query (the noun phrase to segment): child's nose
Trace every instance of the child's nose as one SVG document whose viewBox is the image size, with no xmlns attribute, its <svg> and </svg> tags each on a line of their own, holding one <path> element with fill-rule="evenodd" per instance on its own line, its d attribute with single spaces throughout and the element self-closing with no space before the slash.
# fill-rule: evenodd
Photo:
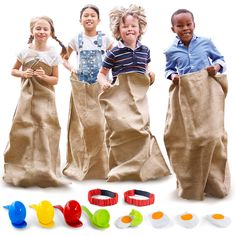
<svg viewBox="0 0 236 236">
<path fill-rule="evenodd" d="M 129 26 L 128 29 L 128 31 L 131 31 L 132 30 L 132 26 Z"/>
</svg>

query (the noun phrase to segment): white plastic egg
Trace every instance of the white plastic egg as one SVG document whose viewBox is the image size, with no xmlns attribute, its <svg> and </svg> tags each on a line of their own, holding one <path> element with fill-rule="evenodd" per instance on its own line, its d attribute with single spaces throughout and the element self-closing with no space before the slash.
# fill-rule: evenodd
<svg viewBox="0 0 236 236">
<path fill-rule="evenodd" d="M 226 227 L 231 223 L 231 219 L 228 217 L 221 214 L 214 214 L 210 215 L 207 215 L 206 218 L 208 221 L 214 225 L 218 226 L 219 227 Z"/>
<path fill-rule="evenodd" d="M 160 211 L 156 211 L 158 212 L 155 212 L 149 215 L 149 219 L 153 227 L 158 228 L 164 227 L 168 225 L 170 222 L 170 220 L 168 216 L 162 212 Z"/>
<path fill-rule="evenodd" d="M 128 228 L 130 226 L 133 219 L 131 216 L 127 215 L 125 216 L 120 217 L 115 221 L 115 225 L 119 228 Z"/>
<path fill-rule="evenodd" d="M 196 226 L 199 222 L 199 220 L 197 216 L 193 214 L 189 213 L 183 213 L 185 214 L 177 215 L 176 219 L 177 223 L 183 227 L 188 228 L 192 228 Z"/>
</svg>

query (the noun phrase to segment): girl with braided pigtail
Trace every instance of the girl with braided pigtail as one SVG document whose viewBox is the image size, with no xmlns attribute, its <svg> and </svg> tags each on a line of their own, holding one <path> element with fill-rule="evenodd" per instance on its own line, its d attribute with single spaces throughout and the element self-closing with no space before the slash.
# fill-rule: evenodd
<svg viewBox="0 0 236 236">
<path fill-rule="evenodd" d="M 20 77 L 22 82 L 21 92 L 17 107 L 14 115 L 9 137 L 9 141 L 4 154 L 4 168 L 5 172 L 3 178 L 5 182 L 12 185 L 24 187 L 35 186 L 45 187 L 60 186 L 67 183 L 61 179 L 59 143 L 60 135 L 60 127 L 57 114 L 54 89 L 53 85 L 57 84 L 58 80 L 58 64 L 62 61 L 61 57 L 62 56 L 66 54 L 66 50 L 61 41 L 56 38 L 53 21 L 47 16 L 33 18 L 30 23 L 30 30 L 31 34 L 27 44 L 30 44 L 18 54 L 16 62 L 12 69 L 11 74 L 16 77 Z M 47 41 L 51 37 L 56 40 L 62 47 L 61 56 L 58 54 L 54 48 L 47 45 Z"/>
</svg>

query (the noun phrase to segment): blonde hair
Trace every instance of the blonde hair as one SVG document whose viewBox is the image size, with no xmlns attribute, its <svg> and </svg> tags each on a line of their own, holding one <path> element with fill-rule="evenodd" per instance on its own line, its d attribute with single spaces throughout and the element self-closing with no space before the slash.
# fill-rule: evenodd
<svg viewBox="0 0 236 236">
<path fill-rule="evenodd" d="M 131 4 L 128 8 L 120 7 L 116 7 L 111 10 L 109 15 L 110 19 L 110 28 L 114 37 L 118 40 L 121 40 L 121 37 L 119 27 L 121 22 L 124 22 L 127 16 L 130 15 L 137 18 L 139 22 L 140 35 L 139 38 L 140 40 L 142 33 L 143 35 L 146 30 L 146 28 L 147 24 L 145 12 L 143 7 L 135 5 L 136 4 Z"/>
<path fill-rule="evenodd" d="M 62 57 L 66 55 L 67 53 L 66 47 L 64 45 L 55 35 L 55 31 L 54 26 L 52 19 L 47 16 L 39 16 L 41 17 L 36 17 L 31 19 L 30 24 L 30 31 L 32 34 L 33 30 L 34 26 L 35 27 L 36 22 L 40 20 L 44 20 L 48 22 L 50 26 L 51 33 L 51 37 L 58 42 L 61 47 L 62 47 L 61 54 Z M 29 44 L 33 42 L 34 38 L 35 37 L 31 34 L 29 38 L 28 43 Z"/>
</svg>

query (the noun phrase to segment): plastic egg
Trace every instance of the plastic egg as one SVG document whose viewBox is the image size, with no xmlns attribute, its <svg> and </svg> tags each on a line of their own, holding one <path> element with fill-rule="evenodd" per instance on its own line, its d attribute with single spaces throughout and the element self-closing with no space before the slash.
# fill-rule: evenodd
<svg viewBox="0 0 236 236">
<path fill-rule="evenodd" d="M 216 226 L 221 227 L 226 227 L 231 223 L 231 219 L 228 217 L 221 214 L 213 214 L 211 215 L 207 215 L 206 218 L 209 222 Z"/>
<path fill-rule="evenodd" d="M 120 217 L 115 221 L 115 225 L 119 228 L 135 227 L 141 224 L 143 220 L 143 216 L 142 215 L 139 211 L 132 209 L 132 211 L 128 214 L 130 215 L 127 215 Z"/>
<path fill-rule="evenodd" d="M 162 212 L 160 211 L 156 211 L 158 212 L 155 212 L 149 215 L 149 219 L 153 227 L 158 228 L 164 227 L 168 225 L 170 222 L 170 220 L 168 216 Z"/>
<path fill-rule="evenodd" d="M 182 226 L 186 228 L 192 228 L 196 226 L 199 222 L 199 220 L 197 216 L 193 214 L 189 213 L 183 213 L 185 214 L 178 215 L 176 218 L 177 223 Z"/>
<path fill-rule="evenodd" d="M 115 225 L 119 228 L 128 228 L 130 226 L 133 219 L 131 216 L 127 215 L 125 216 L 120 217 L 115 221 Z"/>
</svg>

